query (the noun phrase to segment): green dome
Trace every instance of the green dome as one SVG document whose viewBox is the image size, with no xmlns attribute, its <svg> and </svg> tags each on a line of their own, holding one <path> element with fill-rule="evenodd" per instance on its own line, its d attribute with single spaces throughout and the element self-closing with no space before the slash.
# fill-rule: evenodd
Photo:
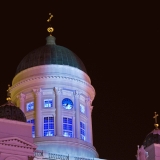
<svg viewBox="0 0 160 160">
<path fill-rule="evenodd" d="M 17 107 L 12 103 L 10 102 L 8 102 L 0 106 L 0 118 L 4 118 L 6 119 L 19 121 L 24 122 L 26 122 L 26 118 L 25 115 L 21 109 Z"/>
<path fill-rule="evenodd" d="M 160 144 L 160 129 L 154 129 L 152 132 L 147 135 L 143 143 L 144 148 L 146 148 L 151 145 L 155 143 L 156 144 Z"/>
<path fill-rule="evenodd" d="M 49 36 L 46 39 L 47 41 L 46 45 L 34 50 L 25 56 L 20 63 L 17 68 L 16 73 L 17 74 L 22 71 L 29 68 L 36 66 L 53 64 L 64 65 L 66 65 L 74 67 L 79 69 L 86 73 L 87 73 L 86 69 L 82 61 L 70 50 L 62 46 L 56 45 L 55 42 L 55 37 L 51 36 Z"/>
</svg>

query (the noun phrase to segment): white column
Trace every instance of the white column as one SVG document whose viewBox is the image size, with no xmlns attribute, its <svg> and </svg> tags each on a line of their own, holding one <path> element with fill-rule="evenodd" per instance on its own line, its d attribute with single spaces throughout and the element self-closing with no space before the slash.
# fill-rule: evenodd
<svg viewBox="0 0 160 160">
<path fill-rule="evenodd" d="M 43 131 L 43 129 L 42 125 L 43 127 L 43 122 L 42 117 L 43 119 L 41 112 L 41 89 L 33 89 L 33 90 L 35 97 L 34 102 L 35 116 L 35 137 L 42 137 L 43 133 L 42 135 Z"/>
<path fill-rule="evenodd" d="M 80 138 L 80 104 L 79 99 L 80 95 L 76 90 L 74 93 L 74 99 L 75 113 L 75 138 L 81 139 Z"/>
<path fill-rule="evenodd" d="M 20 93 L 17 97 L 18 100 L 17 105 L 24 113 L 25 111 L 25 100 L 26 96 L 22 93 Z"/>
<path fill-rule="evenodd" d="M 55 116 L 56 121 L 55 124 L 56 124 L 55 133 L 56 136 L 62 136 L 62 106 L 61 99 L 61 95 L 62 91 L 61 93 L 61 88 L 56 87 L 54 88 L 55 94 L 55 101 L 56 115 L 55 114 L 56 118 Z"/>
<path fill-rule="evenodd" d="M 93 106 L 91 106 L 91 103 L 90 98 L 86 98 L 87 110 L 87 116 L 88 120 L 87 121 L 87 130 L 86 128 L 87 134 L 87 141 L 92 144 L 93 144 L 93 140 L 92 129 L 92 112 Z"/>
</svg>

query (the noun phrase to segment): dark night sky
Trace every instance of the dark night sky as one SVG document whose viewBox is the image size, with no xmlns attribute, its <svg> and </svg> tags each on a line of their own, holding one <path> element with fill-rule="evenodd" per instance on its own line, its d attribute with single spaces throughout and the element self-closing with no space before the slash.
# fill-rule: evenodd
<svg viewBox="0 0 160 160">
<path fill-rule="evenodd" d="M 100 0 L 94 2 L 90 0 L 85 1 L 57 0 L 36 1 L 30 2 L 28 1 L 12 2 L 4 1 L 0 2 L 1 7 L 0 12 L 1 23 L 0 28 L 1 48 L 0 55 L 1 59 L 0 68 L 1 77 L 0 84 L 0 104 L 5 103 L 7 85 L 11 83 L 16 71 L 16 67 L 24 56 L 29 52 L 41 46 L 45 45 L 45 39 L 48 35 L 46 29 L 48 26 L 47 21 L 49 11 L 55 16 L 52 20 L 52 24 L 55 30 L 53 34 L 56 38 L 57 44 L 68 48 L 78 55 L 85 65 L 91 80 L 92 84 L 96 91 L 96 96 L 93 102 L 93 131 L 94 145 L 98 152 L 100 158 L 112 160 L 135 160 L 137 145 L 141 145 L 146 135 L 154 129 L 154 121 L 153 116 L 155 111 L 160 114 L 159 92 L 160 88 L 159 82 L 160 82 L 159 73 L 160 65 L 159 61 L 160 47 L 160 11 L 158 7 L 158 1 L 148 3 L 146 2 L 104 1 Z"/>
</svg>

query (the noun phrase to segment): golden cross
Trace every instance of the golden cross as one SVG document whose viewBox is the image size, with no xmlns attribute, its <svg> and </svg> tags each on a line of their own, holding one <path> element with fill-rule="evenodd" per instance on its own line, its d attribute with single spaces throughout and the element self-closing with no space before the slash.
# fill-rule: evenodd
<svg viewBox="0 0 160 160">
<path fill-rule="evenodd" d="M 52 33 L 54 30 L 53 26 L 52 28 L 50 23 L 50 27 L 47 28 L 47 30 L 50 34 L 51 36 L 52 34 Z M 51 20 L 53 16 L 50 12 L 49 14 L 50 16 L 48 20 L 47 21 L 47 22 L 51 22 Z"/>
<path fill-rule="evenodd" d="M 159 115 L 155 112 L 154 111 L 155 115 L 153 118 L 155 119 L 155 123 L 157 124 L 157 118 Z"/>
<path fill-rule="evenodd" d="M 48 20 L 46 21 L 49 22 L 50 22 L 53 16 L 50 12 L 49 14 L 50 16 Z"/>
</svg>

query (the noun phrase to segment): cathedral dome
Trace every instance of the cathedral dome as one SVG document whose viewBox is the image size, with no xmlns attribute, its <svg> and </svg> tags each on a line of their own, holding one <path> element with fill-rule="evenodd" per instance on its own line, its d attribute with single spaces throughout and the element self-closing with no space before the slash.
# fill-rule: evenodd
<svg viewBox="0 0 160 160">
<path fill-rule="evenodd" d="M 30 52 L 30 53 L 25 56 L 19 64 L 17 68 L 16 73 L 17 74 L 22 71 L 29 68 L 42 65 L 56 64 L 61 65 L 66 65 L 74 67 L 79 69 L 86 73 L 87 73 L 86 69 L 83 63 L 77 55 L 75 54 L 70 50 L 62 46 L 56 45 L 55 42 L 55 37 L 51 36 L 48 36 L 46 39 L 47 43 L 43 46 Z"/>
<path fill-rule="evenodd" d="M 9 102 L 6 103 L 0 106 L 0 118 L 3 118 L 13 120 L 24 122 L 26 122 L 26 118 L 24 114 L 20 108 L 16 107 L 13 103 Z"/>
<path fill-rule="evenodd" d="M 160 129 L 155 129 L 147 135 L 145 139 L 143 144 L 144 148 L 145 148 L 155 143 L 158 144 L 160 144 Z"/>
</svg>

